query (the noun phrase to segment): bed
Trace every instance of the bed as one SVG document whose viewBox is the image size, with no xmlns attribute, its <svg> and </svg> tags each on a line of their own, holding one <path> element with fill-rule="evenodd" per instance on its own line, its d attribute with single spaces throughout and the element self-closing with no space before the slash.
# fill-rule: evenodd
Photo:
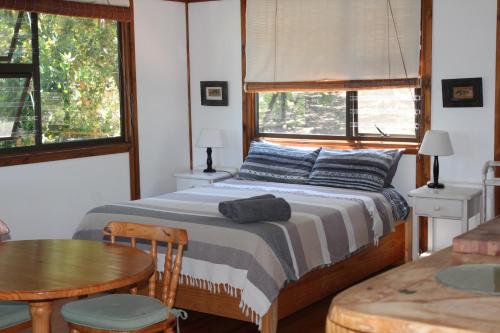
<svg viewBox="0 0 500 333">
<path fill-rule="evenodd" d="M 88 212 L 74 235 L 78 239 L 102 239 L 102 230 L 105 224 L 112 220 L 157 224 L 187 229 L 190 241 L 182 263 L 182 275 L 176 301 L 177 307 L 253 322 L 265 333 L 275 333 L 278 320 L 322 298 L 380 271 L 389 266 L 403 262 L 409 254 L 409 229 L 402 221 L 408 214 L 408 205 L 396 190 L 388 188 L 380 192 L 373 192 L 308 185 L 231 179 L 219 183 L 125 203 L 98 207 Z M 220 215 L 217 209 L 219 201 L 250 197 L 268 193 L 285 198 L 292 206 L 292 218 L 287 222 L 260 222 L 248 224 L 236 224 Z"/>
</svg>

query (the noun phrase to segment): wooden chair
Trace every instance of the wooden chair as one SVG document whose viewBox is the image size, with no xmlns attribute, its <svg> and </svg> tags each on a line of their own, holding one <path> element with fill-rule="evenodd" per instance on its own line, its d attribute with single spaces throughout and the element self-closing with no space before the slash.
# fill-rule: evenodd
<svg viewBox="0 0 500 333">
<path fill-rule="evenodd" d="M 14 333 L 31 326 L 31 319 L 28 304 L 24 302 L 4 301 L 0 301 L 0 332 L 5 333 Z M 0 219 L 0 244 L 2 241 L 1 236 L 8 234 L 10 232 L 8 226 Z"/>
<path fill-rule="evenodd" d="M 145 240 L 151 242 L 151 248 L 150 252 L 157 263 L 157 248 L 158 242 L 166 243 L 164 273 L 155 272 L 148 281 L 148 296 L 137 295 L 137 286 L 133 287 L 130 294 L 113 294 L 99 297 L 83 299 L 64 305 L 61 311 L 63 316 L 68 323 L 71 333 L 105 333 L 128 332 L 141 333 L 164 332 L 173 333 L 177 317 L 177 310 L 173 309 L 180 271 L 183 252 L 188 240 L 187 232 L 183 230 L 153 225 L 148 225 L 125 222 L 111 222 L 104 228 L 104 234 L 110 236 L 111 243 L 115 243 L 117 237 L 129 238 L 131 247 L 136 247 L 138 240 Z M 157 280 L 161 280 L 161 301 L 156 298 Z M 178 245 L 175 258 L 173 254 L 174 245 Z"/>
</svg>

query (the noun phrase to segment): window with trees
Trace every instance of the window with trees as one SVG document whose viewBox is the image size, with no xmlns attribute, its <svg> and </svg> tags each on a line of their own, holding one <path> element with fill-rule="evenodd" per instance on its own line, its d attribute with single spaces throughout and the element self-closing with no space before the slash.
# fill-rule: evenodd
<svg viewBox="0 0 500 333">
<path fill-rule="evenodd" d="M 118 142 L 124 142 L 124 136 L 119 27 L 117 22 L 112 20 L 64 16 L 9 10 L 0 10 L 0 152 L 17 151 Z"/>
<path fill-rule="evenodd" d="M 313 138 L 317 137 L 339 139 L 351 138 L 358 139 L 374 138 L 379 140 L 393 138 L 402 141 L 416 141 L 420 116 L 420 88 L 405 88 L 392 88 L 346 91 L 314 92 L 281 92 L 277 91 L 257 93 L 255 102 L 257 132 L 257 136 Z"/>
</svg>

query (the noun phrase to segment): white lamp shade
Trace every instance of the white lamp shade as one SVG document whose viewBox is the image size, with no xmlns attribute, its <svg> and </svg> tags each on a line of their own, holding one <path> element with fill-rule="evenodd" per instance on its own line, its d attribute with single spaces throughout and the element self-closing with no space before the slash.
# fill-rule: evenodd
<svg viewBox="0 0 500 333">
<path fill-rule="evenodd" d="M 196 142 L 196 146 L 200 148 L 222 148 L 224 147 L 221 132 L 221 130 L 217 129 L 211 129 L 203 128 L 200 132 L 198 138 Z"/>
<path fill-rule="evenodd" d="M 447 131 L 437 130 L 430 130 L 426 132 L 423 140 L 419 150 L 419 154 L 425 155 L 438 156 L 448 156 L 454 153 L 449 134 Z"/>
</svg>

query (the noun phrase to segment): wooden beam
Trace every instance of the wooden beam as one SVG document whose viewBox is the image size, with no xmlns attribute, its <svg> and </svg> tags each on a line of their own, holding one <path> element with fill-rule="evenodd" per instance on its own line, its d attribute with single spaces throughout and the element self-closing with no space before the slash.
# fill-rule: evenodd
<svg viewBox="0 0 500 333">
<path fill-rule="evenodd" d="M 0 8 L 41 13 L 71 16 L 109 19 L 124 22 L 130 22 L 132 19 L 132 5 L 129 8 L 125 7 L 76 2 L 61 0 L 25 0 L 21 1 L 5 0 L 0 0 Z"/>
<path fill-rule="evenodd" d="M 125 83 L 123 87 L 124 94 L 125 120 L 125 137 L 130 146 L 129 156 L 130 188 L 130 196 L 132 200 L 140 199 L 140 172 L 138 130 L 138 118 L 136 76 L 135 45 L 134 20 L 133 21 L 134 9 L 134 1 L 131 0 L 131 7 L 132 22 L 121 24 L 122 42 L 122 71 Z"/>
<path fill-rule="evenodd" d="M 500 161 L 500 0 L 497 0 L 497 15 L 496 48 L 496 74 L 495 97 L 495 118 L 494 122 L 495 126 L 494 133 L 494 161 Z M 495 192 L 494 201 L 495 207 L 494 211 L 496 216 L 500 215 L 500 188 L 495 186 Z M 495 169 L 495 176 L 500 178 L 500 172 Z M 484 203 L 485 205 L 488 203 Z"/>
<path fill-rule="evenodd" d="M 432 27 L 433 5 L 433 0 L 422 0 L 421 27 L 421 46 L 420 71 L 422 83 L 422 106 L 421 125 L 418 135 L 419 142 L 423 139 L 425 132 L 431 128 L 431 96 L 432 88 L 431 84 L 432 64 Z M 430 178 L 430 161 L 429 156 L 417 155 L 416 160 L 416 187 L 424 186 Z M 420 249 L 424 251 L 427 250 L 427 223 L 425 218 L 420 218 Z"/>
<path fill-rule="evenodd" d="M 68 147 L 54 150 L 54 149 L 49 150 L 45 149 L 34 151 L 10 153 L 8 154 L 2 153 L 0 156 L 0 167 L 45 162 L 79 158 L 104 155 L 123 153 L 130 151 L 130 144 L 126 143 L 110 143 L 108 144 L 96 145 L 80 147 Z"/>
<path fill-rule="evenodd" d="M 309 91 L 319 92 L 326 91 L 326 92 L 338 90 L 344 91 L 380 89 L 391 88 L 415 88 L 419 86 L 419 79 L 415 78 L 410 78 L 408 79 L 393 79 L 371 80 L 355 80 L 333 81 L 315 81 L 293 82 L 250 82 L 245 84 L 245 91 L 254 93 L 276 91 L 282 92 Z"/>
<path fill-rule="evenodd" d="M 246 64 L 246 16 L 247 0 L 240 0 L 240 9 L 241 31 L 241 39 L 242 47 L 241 45 L 242 63 L 242 112 L 243 148 L 243 158 L 247 156 L 249 149 L 251 140 L 256 137 L 255 112 L 249 112 L 249 110 L 254 110 L 255 102 L 255 93 L 246 93 L 245 90 Z"/>
<path fill-rule="evenodd" d="M 187 75 L 188 109 L 189 133 L 189 146 L 190 166 L 190 170 L 193 170 L 193 150 L 192 143 L 193 145 L 192 126 L 192 116 L 191 93 L 191 81 L 190 58 L 190 49 L 189 26 L 189 6 L 186 1 L 185 8 L 186 34 L 186 46 L 187 68 Z"/>
</svg>

